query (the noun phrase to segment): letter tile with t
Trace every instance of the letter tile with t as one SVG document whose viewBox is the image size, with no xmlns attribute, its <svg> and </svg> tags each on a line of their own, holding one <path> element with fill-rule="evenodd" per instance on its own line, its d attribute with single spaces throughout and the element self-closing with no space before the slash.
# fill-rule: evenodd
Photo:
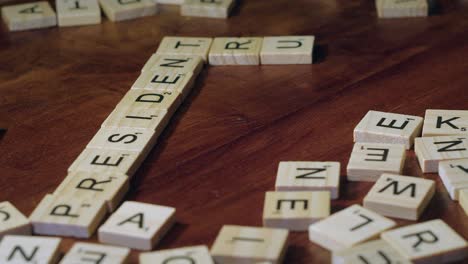
<svg viewBox="0 0 468 264">
<path fill-rule="evenodd" d="M 363 201 L 364 207 L 385 216 L 411 220 L 417 220 L 426 208 L 435 193 L 435 181 L 416 177 L 387 174 L 383 174 L 377 181 L 365 197 Z"/>
<path fill-rule="evenodd" d="M 354 129 L 354 142 L 384 143 L 393 144 L 405 144 L 406 149 L 410 149 L 414 142 L 414 138 L 420 135 L 423 121 L 422 117 L 375 111 L 370 110 Z"/>
<path fill-rule="evenodd" d="M 213 260 L 206 246 L 194 246 L 192 247 L 188 247 L 172 249 L 156 251 L 147 253 L 141 253 L 139 257 L 139 264 L 162 264 L 179 263 L 202 264 L 214 264 Z"/>
<path fill-rule="evenodd" d="M 438 219 L 402 227 L 382 233 L 381 238 L 387 242 L 404 257 L 414 263 L 449 263 L 462 260 L 468 257 L 468 245 L 466 240 L 458 234 L 442 220 Z"/>
<path fill-rule="evenodd" d="M 208 55 L 212 42 L 213 38 L 197 37 L 179 37 L 166 36 L 162 40 L 155 54 L 162 55 L 194 55 L 198 56 L 202 58 L 204 62 L 208 61 Z"/>
<path fill-rule="evenodd" d="M 381 174 L 386 173 L 400 174 L 403 168 L 406 155 L 405 147 L 404 145 L 375 143 L 355 143 L 347 166 L 347 179 L 350 181 L 375 181 L 379 178 Z"/>
<path fill-rule="evenodd" d="M 130 201 L 126 201 L 116 210 L 98 230 L 99 242 L 106 243 L 142 250 L 151 250 L 170 228 L 173 224 L 175 220 L 175 208 Z"/>
<path fill-rule="evenodd" d="M 10 235 L 6 235 L 2 240 L 0 244 L 0 263 L 5 264 L 19 264 L 23 263 L 40 264 L 52 264 L 57 263 L 60 255 L 59 250 L 61 239 L 57 238 L 36 236 Z"/>
<path fill-rule="evenodd" d="M 378 235 L 382 232 L 395 226 L 395 222 L 372 211 L 357 205 L 353 205 L 309 226 L 309 239 L 313 242 L 331 251 L 343 250 L 354 246 L 358 244 L 372 239 L 379 236 Z"/>
</svg>

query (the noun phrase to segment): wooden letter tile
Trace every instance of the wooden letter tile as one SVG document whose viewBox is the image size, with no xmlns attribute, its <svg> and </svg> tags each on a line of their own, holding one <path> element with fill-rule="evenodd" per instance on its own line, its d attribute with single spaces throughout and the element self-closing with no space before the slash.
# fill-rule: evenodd
<svg viewBox="0 0 468 264">
<path fill-rule="evenodd" d="M 75 171 L 70 173 L 54 192 L 54 195 L 72 195 L 77 198 L 91 200 L 103 200 L 107 202 L 107 207 L 110 212 L 113 212 L 118 206 L 129 189 L 129 180 L 127 176 L 123 174 L 114 174 L 90 172 Z"/>
<path fill-rule="evenodd" d="M 257 37 L 230 38 L 226 38 L 215 38 L 211 47 L 209 55 L 209 61 L 210 65 L 259 65 L 260 61 L 260 51 L 262 46 L 262 42 L 263 38 Z"/>
<path fill-rule="evenodd" d="M 101 173 L 120 174 L 124 174 L 131 178 L 144 158 L 141 154 L 137 152 L 118 150 L 98 149 L 86 148 L 71 165 L 68 169 L 68 174 L 77 171 Z"/>
<path fill-rule="evenodd" d="M 260 55 L 261 59 L 261 64 L 313 64 L 313 56 L 314 36 L 278 36 L 276 37 L 264 37 L 263 44 Z"/>
<path fill-rule="evenodd" d="M 257 263 L 261 262 L 274 263 L 281 263 L 287 250 L 289 233 L 286 229 L 265 228 L 238 226 L 227 225 L 223 226 L 214 243 L 211 249 L 211 254 L 216 263 Z"/>
<path fill-rule="evenodd" d="M 0 241 L 3 236 L 11 234 L 18 235 L 31 235 L 31 227 L 28 219 L 16 208 L 8 201 L 3 201 L 5 202 L 0 202 Z"/>
<path fill-rule="evenodd" d="M 134 90 L 129 90 L 117 105 L 116 108 L 120 108 L 123 109 L 128 108 L 135 109 L 158 110 L 163 110 L 168 112 L 170 116 L 176 111 L 179 106 L 181 102 L 182 97 L 179 92 L 166 91 L 162 92 L 156 91 L 152 91 L 140 89 Z"/>
<path fill-rule="evenodd" d="M 417 220 L 425 209 L 435 193 L 435 182 L 431 180 L 414 177 L 387 174 L 383 174 L 377 181 L 365 197 L 363 203 L 364 207 L 382 215 L 390 217 L 412 220 Z"/>
<path fill-rule="evenodd" d="M 85 198 L 80 198 L 70 195 L 53 195 L 47 194 L 35 209 L 29 218 L 32 224 L 34 233 L 42 235 L 51 235 L 68 236 L 80 238 L 87 238 L 91 237 L 98 226 L 104 218 L 106 214 L 105 200 L 100 200 Z"/>
<path fill-rule="evenodd" d="M 468 255 L 468 246 L 467 242 L 443 221 L 439 219 L 407 226 L 385 232 L 380 236 L 400 253 L 404 257 L 414 263 L 448 263 L 465 259 Z"/>
<path fill-rule="evenodd" d="M 184 16 L 205 17 L 214 18 L 223 18 L 225 19 L 229 17 L 229 15 L 235 4 L 235 0 L 185 0 L 181 7 L 181 15 Z"/>
<path fill-rule="evenodd" d="M 454 200 L 458 200 L 459 190 L 468 188 L 468 159 L 459 159 L 461 160 L 447 161 L 443 161 L 439 163 L 439 173 L 440 177 L 446 188 L 450 196 Z"/>
<path fill-rule="evenodd" d="M 0 243 L 0 263 L 5 264 L 19 264 L 23 263 L 40 264 L 54 264 L 58 261 L 59 255 L 59 247 L 61 240 L 60 238 L 54 238 L 35 236 L 26 236 L 6 235 Z"/>
<path fill-rule="evenodd" d="M 464 159 L 468 158 L 468 137 L 458 136 L 445 136 L 441 137 L 431 137 L 415 138 L 415 152 L 422 170 L 425 173 L 433 173 L 438 171 L 439 161 L 451 160 Z"/>
<path fill-rule="evenodd" d="M 35 2 L 23 4 L 14 5 L 2 7 L 1 12 L 3 20 L 7 26 L 10 31 L 17 31 L 50 27 L 57 26 L 57 20 L 56 15 L 50 5 L 47 1 L 41 1 L 39 2 Z"/>
<path fill-rule="evenodd" d="M 143 72 L 148 71 L 153 72 L 157 72 L 161 70 L 167 69 L 174 73 L 178 74 L 182 74 L 190 72 L 194 73 L 194 75 L 198 75 L 202 69 L 204 65 L 204 63 L 201 57 L 196 55 L 161 55 L 154 53 L 150 58 L 145 64 L 141 71 Z"/>
<path fill-rule="evenodd" d="M 145 250 L 151 250 L 173 224 L 175 216 L 175 208 L 136 202 L 127 201 L 122 204 L 99 229 L 98 234 L 100 242 L 129 247 L 134 249 Z"/>
<path fill-rule="evenodd" d="M 133 19 L 146 16 L 150 16 L 156 14 L 157 10 L 157 4 L 155 1 L 147 0 L 99 0 L 101 6 L 108 19 L 112 21 L 120 21 Z"/>
<path fill-rule="evenodd" d="M 58 21 L 58 25 L 61 27 L 67 26 L 88 25 L 101 23 L 101 13 L 99 5 L 97 0 L 56 0 L 56 5 Z"/>
<path fill-rule="evenodd" d="M 120 150 L 136 152 L 142 152 L 145 154 L 152 149 L 156 141 L 156 138 L 153 130 L 145 130 L 133 128 L 117 127 L 102 127 L 95 135 L 92 140 L 88 143 L 87 148 Z"/>
<path fill-rule="evenodd" d="M 158 72 L 154 71 L 146 71 L 141 73 L 141 74 L 132 86 L 131 90 L 132 89 L 141 89 L 160 92 L 170 92 L 174 93 L 177 92 L 182 94 L 183 98 L 185 98 L 192 88 L 194 84 L 196 77 L 193 72 L 188 72 L 180 74 L 175 71 L 171 69 L 165 68 L 159 68 Z"/>
<path fill-rule="evenodd" d="M 423 137 L 445 136 L 454 135 L 468 135 L 468 110 L 435 110 L 427 109 L 425 115 L 423 129 L 422 133 Z"/>
<path fill-rule="evenodd" d="M 464 190 L 460 190 L 459 195 L 459 203 L 461 207 L 462 207 L 465 212 L 465 213 L 468 217 L 468 189 L 462 189 Z"/>
<path fill-rule="evenodd" d="M 385 263 L 406 264 L 410 264 L 412 263 L 401 256 L 401 255 L 386 242 L 382 240 L 374 240 L 344 250 L 332 252 L 332 264 L 358 264 Z"/>
<path fill-rule="evenodd" d="M 415 116 L 381 112 L 370 110 L 354 129 L 354 142 L 382 143 L 395 144 L 405 144 L 406 149 L 410 149 L 414 142 L 414 138 L 420 135 L 423 120 L 421 117 Z"/>
<path fill-rule="evenodd" d="M 199 56 L 206 62 L 208 59 L 208 55 L 212 42 L 213 38 L 193 37 L 164 37 L 161 42 L 157 50 L 156 54 L 163 55 L 194 55 Z"/>
<path fill-rule="evenodd" d="M 404 145 L 372 143 L 355 143 L 351 155 L 347 168 L 347 177 L 349 181 L 376 181 L 382 173 L 387 173 L 400 174 L 403 168 L 406 155 L 405 147 Z"/>
<path fill-rule="evenodd" d="M 294 231 L 307 231 L 310 224 L 314 223 L 330 215 L 330 192 L 326 191 L 316 191 L 312 192 L 267 192 L 265 198 L 263 214 L 263 223 L 265 227 L 282 228 Z"/>
<path fill-rule="evenodd" d="M 173 249 L 157 251 L 148 253 L 141 253 L 139 257 L 139 264 L 162 264 L 179 263 L 202 264 L 214 264 L 213 260 L 206 246 L 192 246 L 194 247 L 189 247 Z"/>
<path fill-rule="evenodd" d="M 364 208 L 358 205 L 353 205 L 332 215 L 329 217 L 309 226 L 309 239 L 313 242 L 331 251 L 343 250 L 354 246 L 358 244 L 374 238 L 384 231 L 395 226 L 395 222 L 372 211 Z"/>
<path fill-rule="evenodd" d="M 376 0 L 376 6 L 379 19 L 380 18 L 390 18 L 413 17 L 421 17 L 428 16 L 429 7 L 428 0 Z"/>
<path fill-rule="evenodd" d="M 111 246 L 102 245 L 91 243 L 76 242 L 72 247 L 67 253 L 61 261 L 60 264 L 77 264 L 81 263 L 83 264 L 87 263 L 104 264 L 124 264 L 129 263 L 130 249 L 126 248 Z"/>
<path fill-rule="evenodd" d="M 276 182 L 275 186 L 277 191 L 319 191 L 326 190 L 330 191 L 332 199 L 337 199 L 339 196 L 340 168 L 340 162 L 319 162 L 297 161 L 291 161 L 289 162 L 280 162 L 277 174 Z"/>
</svg>

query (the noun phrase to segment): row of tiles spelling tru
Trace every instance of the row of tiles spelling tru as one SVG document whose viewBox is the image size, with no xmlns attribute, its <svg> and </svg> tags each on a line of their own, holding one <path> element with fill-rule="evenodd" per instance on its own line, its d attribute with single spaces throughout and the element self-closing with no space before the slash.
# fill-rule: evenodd
<svg viewBox="0 0 468 264">
<path fill-rule="evenodd" d="M 181 15 L 188 16 L 218 18 L 222 18 L 226 19 L 235 5 L 235 0 L 170 0 L 62 0 L 55 0 L 57 16 L 49 3 L 45 1 L 34 2 L 7 6 L 2 8 L 2 17 L 4 22 L 10 31 L 17 31 L 34 29 L 52 27 L 58 24 L 60 27 L 73 26 L 81 26 L 101 23 L 101 7 L 110 21 L 120 21 L 155 15 L 158 10 L 158 4 L 172 4 L 181 5 Z"/>
</svg>

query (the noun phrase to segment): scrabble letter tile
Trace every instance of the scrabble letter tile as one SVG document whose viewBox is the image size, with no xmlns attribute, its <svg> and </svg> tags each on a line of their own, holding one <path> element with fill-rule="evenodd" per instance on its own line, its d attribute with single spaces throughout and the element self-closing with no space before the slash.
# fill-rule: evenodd
<svg viewBox="0 0 468 264">
<path fill-rule="evenodd" d="M 446 188 L 450 196 L 454 200 L 458 200 L 459 190 L 468 188 L 468 159 L 459 159 L 461 160 L 447 161 L 443 161 L 439 163 L 439 173 L 440 177 Z"/>
<path fill-rule="evenodd" d="M 354 129 L 354 142 L 382 143 L 395 144 L 405 144 L 406 149 L 410 149 L 414 142 L 414 138 L 420 135 L 423 120 L 422 117 L 406 115 L 373 111 L 369 111 Z"/>
<path fill-rule="evenodd" d="M 390 18 L 413 17 L 421 17 L 428 16 L 429 7 L 428 0 L 376 0 L 376 6 L 379 19 L 380 18 Z"/>
<path fill-rule="evenodd" d="M 434 220 L 407 226 L 385 232 L 380 236 L 400 253 L 404 257 L 414 263 L 447 263 L 465 259 L 468 255 L 468 245 L 466 241 L 444 222 L 438 219 Z"/>
<path fill-rule="evenodd" d="M 192 72 L 180 74 L 175 71 L 171 69 L 163 68 L 159 68 L 158 72 L 148 71 L 142 72 L 141 74 L 132 86 L 131 90 L 132 89 L 141 89 L 153 91 L 164 92 L 181 93 L 184 99 L 193 87 L 196 77 Z"/>
<path fill-rule="evenodd" d="M 17 209 L 8 201 L 3 201 L 5 202 L 0 202 L 0 241 L 3 236 L 8 234 L 21 235 L 31 235 L 31 227 L 28 219 Z"/>
<path fill-rule="evenodd" d="M 61 240 L 60 238 L 54 238 L 35 236 L 26 236 L 6 235 L 0 243 L 0 263 L 5 264 L 18 264 L 23 263 L 46 264 L 52 264 L 56 263 L 59 257 L 59 247 Z"/>
<path fill-rule="evenodd" d="M 61 261 L 60 264 L 76 264 L 81 263 L 110 264 L 124 264 L 129 262 L 130 249 L 126 248 L 111 246 L 102 245 L 91 243 L 76 242 L 72 247 L 67 253 Z"/>
<path fill-rule="evenodd" d="M 34 2 L 30 3 L 7 6 L 3 7 L 1 11 L 3 20 L 7 26 L 10 31 L 19 31 L 23 30 L 43 28 L 57 26 L 57 20 L 56 15 L 50 5 L 47 1 L 41 1 L 39 2 Z"/>
<path fill-rule="evenodd" d="M 263 216 L 263 222 L 265 227 L 282 228 L 294 231 L 307 231 L 310 224 L 329 216 L 330 214 L 330 192 L 326 191 L 316 191 L 312 192 L 267 192 L 265 198 Z"/>
<path fill-rule="evenodd" d="M 42 235 L 53 235 L 68 236 L 80 238 L 87 238 L 91 237 L 98 226 L 104 218 L 106 214 L 105 200 L 88 199 L 78 198 L 72 195 L 53 195 L 47 194 L 35 209 L 29 218 L 32 224 L 34 233 Z"/>
<path fill-rule="evenodd" d="M 430 110 L 426 110 L 424 121 L 423 129 L 422 133 L 423 137 L 445 136 L 454 135 L 468 135 L 468 110 Z"/>
<path fill-rule="evenodd" d="M 223 226 L 214 243 L 211 249 L 211 254 L 216 263 L 256 263 L 260 262 L 277 263 L 281 263 L 287 249 L 289 231 L 282 229 L 250 227 L 226 225 Z"/>
<path fill-rule="evenodd" d="M 160 71 L 162 69 L 168 69 L 172 72 L 178 74 L 182 74 L 190 72 L 194 73 L 194 75 L 198 75 L 202 69 L 204 65 L 204 63 L 201 57 L 196 55 L 161 55 L 154 53 L 150 58 L 145 64 L 141 71 L 143 72 L 147 71 L 156 72 Z"/>
<path fill-rule="evenodd" d="M 462 189 L 464 190 L 460 190 L 459 195 L 459 201 L 460 205 L 463 209 L 464 210 L 466 215 L 468 216 L 468 189 Z"/>
<path fill-rule="evenodd" d="M 372 143 L 355 143 L 351 155 L 347 168 L 347 177 L 349 181 L 376 181 L 382 173 L 387 173 L 400 174 L 403 168 L 406 155 L 405 146 L 403 145 Z"/>
<path fill-rule="evenodd" d="M 354 263 L 356 264 L 360 263 L 364 264 L 377 263 L 381 263 L 410 264 L 412 263 L 401 256 L 401 255 L 386 242 L 382 240 L 375 240 L 358 245 L 354 247 L 339 251 L 332 252 L 332 264 L 350 264 Z"/>
<path fill-rule="evenodd" d="M 156 137 L 154 135 L 154 131 L 150 130 L 145 130 L 133 128 L 117 127 L 102 127 L 95 135 L 92 140 L 88 143 L 87 148 L 120 150 L 136 152 L 141 152 L 146 153 L 151 150 L 154 145 L 156 141 Z"/>
<path fill-rule="evenodd" d="M 468 137 L 446 136 L 441 137 L 431 137 L 415 138 L 415 152 L 422 170 L 425 173 L 432 173 L 438 171 L 438 166 L 440 161 L 449 160 L 454 160 L 468 158 Z"/>
<path fill-rule="evenodd" d="M 58 25 L 61 27 L 67 26 L 88 25 L 101 23 L 101 13 L 99 5 L 97 0 L 56 0 L 56 5 L 58 21 Z"/>
<path fill-rule="evenodd" d="M 214 18 L 224 18 L 224 19 L 228 18 L 230 13 L 234 6 L 236 0 L 185 0 L 181 7 L 181 15 L 184 16 L 205 17 Z"/>
<path fill-rule="evenodd" d="M 309 239 L 313 242 L 331 251 L 343 250 L 376 237 L 382 232 L 395 226 L 395 222 L 374 212 L 357 205 L 353 205 L 332 215 L 325 219 L 313 224 L 309 228 Z"/>
<path fill-rule="evenodd" d="M 262 42 L 263 38 L 256 37 L 230 38 L 226 38 L 215 38 L 211 47 L 209 55 L 209 61 L 210 65 L 259 65 L 260 61 L 260 51 L 262 46 Z"/>
<path fill-rule="evenodd" d="M 100 242 L 129 247 L 134 249 L 145 250 L 151 250 L 173 224 L 174 220 L 175 209 L 170 207 L 127 201 L 122 204 L 108 219 L 99 229 L 98 234 Z"/>
<path fill-rule="evenodd" d="M 146 16 L 150 16 L 156 14 L 157 10 L 157 4 L 155 1 L 147 0 L 99 0 L 101 6 L 108 19 L 112 21 L 120 21 L 133 19 Z"/>
<path fill-rule="evenodd" d="M 412 220 L 417 220 L 429 203 L 435 192 L 435 182 L 431 180 L 414 177 L 387 174 L 383 174 L 377 181 L 365 197 L 363 203 L 364 207 L 382 215 L 390 217 Z"/>
<path fill-rule="evenodd" d="M 86 148 L 71 165 L 68 169 L 68 173 L 71 173 L 75 171 L 79 171 L 100 173 L 123 174 L 127 175 L 128 177 L 132 177 L 135 172 L 144 158 L 137 152 L 118 150 L 98 149 Z"/>
<path fill-rule="evenodd" d="M 113 212 L 118 206 L 129 189 L 129 180 L 127 176 L 123 174 L 118 174 L 100 173 L 92 172 L 74 171 L 67 175 L 64 181 L 59 186 L 54 193 L 54 195 L 65 195 L 69 194 L 81 199 L 96 200 L 103 200 L 107 202 L 107 207 L 110 212 Z"/>
<path fill-rule="evenodd" d="M 192 246 L 194 247 L 189 247 L 173 249 L 157 251 L 148 253 L 141 253 L 139 257 L 139 264 L 162 264 L 179 263 L 202 264 L 214 264 L 211 256 L 206 246 Z"/>
<path fill-rule="evenodd" d="M 332 199 L 337 199 L 339 196 L 340 168 L 340 162 L 315 162 L 299 161 L 293 162 L 280 162 L 275 185 L 277 191 L 319 191 L 326 190 L 330 191 Z"/>
<path fill-rule="evenodd" d="M 161 42 L 157 50 L 156 54 L 163 55 L 194 55 L 199 56 L 206 62 L 208 59 L 208 55 L 212 42 L 213 38 L 193 37 L 164 37 Z"/>
<path fill-rule="evenodd" d="M 166 91 L 162 92 L 155 91 L 151 91 L 140 89 L 135 89 L 128 91 L 117 105 L 116 108 L 127 109 L 129 108 L 134 109 L 159 110 L 163 110 L 167 112 L 171 116 L 176 110 L 179 106 L 182 98 L 179 92 Z"/>
<path fill-rule="evenodd" d="M 261 64 L 313 64 L 313 56 L 314 36 L 279 36 L 277 37 L 264 37 L 261 51 L 260 55 L 261 59 Z"/>
</svg>

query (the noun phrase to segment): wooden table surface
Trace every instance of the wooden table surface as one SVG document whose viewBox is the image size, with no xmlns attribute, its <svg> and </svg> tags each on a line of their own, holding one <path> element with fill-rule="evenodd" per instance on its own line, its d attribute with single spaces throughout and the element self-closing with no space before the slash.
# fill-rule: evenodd
<svg viewBox="0 0 468 264">
<path fill-rule="evenodd" d="M 0 200 L 9 200 L 28 216 L 45 194 L 52 192 L 64 178 L 68 167 L 98 130 L 101 124 L 136 79 L 142 66 L 156 49 L 163 36 L 211 36 L 316 35 L 315 64 L 309 65 L 207 67 L 199 77 L 194 89 L 180 108 L 137 173 L 126 199 L 176 207 L 178 221 L 155 249 L 162 249 L 202 244 L 211 245 L 221 227 L 226 224 L 261 226 L 265 191 L 273 190 L 278 162 L 287 160 L 340 161 L 342 165 L 341 199 L 332 202 L 332 211 L 336 212 L 352 204 L 360 203 L 372 184 L 360 182 L 346 182 L 346 167 L 353 144 L 352 133 L 356 124 L 369 109 L 424 116 L 425 109 L 468 109 L 468 1 L 442 1 L 435 15 L 425 18 L 378 20 L 373 1 L 323 0 L 244 0 L 228 20 L 180 17 L 177 8 L 166 8 L 158 15 L 115 24 L 105 19 L 102 24 L 94 26 L 49 29 L 10 33 L 3 27 L 0 32 L 0 123 L 9 129 L 0 139 Z M 457 203 L 453 202 L 436 174 L 422 174 L 413 151 L 409 151 L 404 174 L 437 180 L 437 192 L 420 220 L 441 218 L 468 240 L 468 223 L 466 215 Z M 307 232 L 292 234 L 285 263 L 327 263 L 330 259 L 329 252 L 309 242 Z M 67 250 L 74 240 L 67 238 L 61 249 Z M 415 222 L 398 220 L 401 225 Z M 137 251 L 131 257 L 136 261 Z"/>
</svg>

